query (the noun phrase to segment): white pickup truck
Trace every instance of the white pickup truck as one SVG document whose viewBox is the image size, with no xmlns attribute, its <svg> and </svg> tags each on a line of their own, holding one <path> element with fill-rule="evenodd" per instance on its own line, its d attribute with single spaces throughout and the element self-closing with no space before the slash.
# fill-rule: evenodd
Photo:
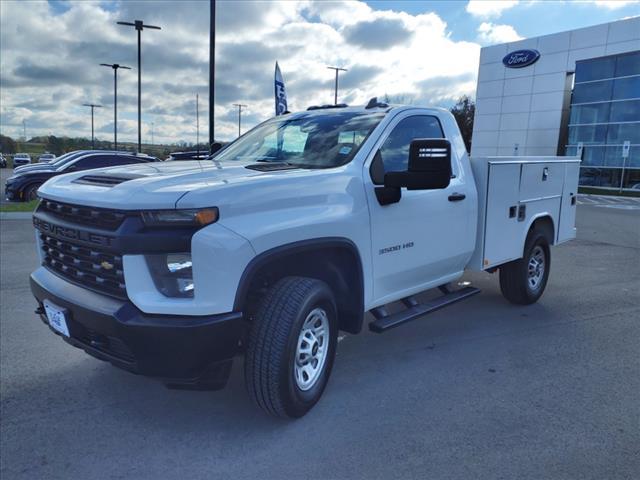
<svg viewBox="0 0 640 480">
<path fill-rule="evenodd" d="M 365 107 L 325 106 L 273 118 L 255 127 L 207 161 L 140 165 L 73 173 L 51 179 L 38 190 L 41 201 L 33 217 L 41 266 L 30 276 L 41 319 L 67 342 L 128 371 L 159 378 L 174 388 L 220 388 L 225 385 L 234 356 L 243 355 L 246 386 L 252 399 L 270 415 L 301 417 L 320 399 L 333 365 L 339 331 L 360 333 L 368 311 L 374 316 L 368 329 L 379 333 L 480 292 L 475 287 L 455 285 L 466 269 L 499 272 L 501 290 L 508 301 L 524 305 L 537 301 L 546 287 L 550 265 L 550 247 L 574 238 L 579 159 L 571 157 L 511 157 L 469 158 L 453 115 L 443 109 L 390 106 L 373 100 Z M 422 303 L 414 295 L 436 287 L 443 293 L 438 299 Z M 400 301 L 405 309 L 390 314 L 386 305 Z"/>
</svg>

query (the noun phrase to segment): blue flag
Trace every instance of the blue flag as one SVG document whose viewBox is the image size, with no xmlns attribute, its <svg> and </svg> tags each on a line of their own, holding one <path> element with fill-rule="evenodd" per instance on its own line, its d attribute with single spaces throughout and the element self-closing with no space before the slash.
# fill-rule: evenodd
<svg viewBox="0 0 640 480">
<path fill-rule="evenodd" d="M 287 100 L 285 88 L 283 78 L 278 64 L 276 61 L 275 70 L 275 115 L 278 116 L 283 114 L 288 111 L 287 104 Z"/>
</svg>

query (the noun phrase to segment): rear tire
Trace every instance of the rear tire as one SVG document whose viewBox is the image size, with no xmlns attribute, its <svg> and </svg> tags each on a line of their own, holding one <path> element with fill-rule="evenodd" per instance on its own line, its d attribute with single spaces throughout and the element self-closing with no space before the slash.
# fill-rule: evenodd
<svg viewBox="0 0 640 480">
<path fill-rule="evenodd" d="M 325 283 L 319 280 L 302 277 L 286 277 L 277 282 L 262 298 L 250 328 L 245 359 L 245 382 L 249 395 L 256 404 L 266 412 L 274 416 L 296 418 L 305 415 L 319 400 L 328 381 L 335 356 L 338 329 L 337 314 L 333 293 Z"/>
<path fill-rule="evenodd" d="M 523 258 L 508 263 L 500 267 L 500 286 L 503 296 L 513 304 L 526 305 L 534 303 L 541 297 L 545 289 L 549 276 L 551 261 L 549 243 L 545 234 L 539 230 L 533 230 L 528 236 L 525 245 Z"/>
</svg>

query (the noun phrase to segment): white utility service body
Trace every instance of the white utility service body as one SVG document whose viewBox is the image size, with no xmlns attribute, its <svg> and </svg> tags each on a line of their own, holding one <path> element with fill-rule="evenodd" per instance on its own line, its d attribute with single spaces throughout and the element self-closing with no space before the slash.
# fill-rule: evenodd
<svg viewBox="0 0 640 480">
<path fill-rule="evenodd" d="M 522 247 L 532 223 L 540 217 L 549 217 L 554 221 L 554 245 L 574 239 L 576 235 L 575 220 L 580 159 L 576 157 L 503 157 L 470 157 L 478 192 L 478 218 L 475 250 L 467 268 L 471 270 L 488 270 L 522 257 Z"/>
<path fill-rule="evenodd" d="M 499 271 L 502 291 L 510 301 L 526 304 L 538 300 L 548 280 L 549 246 L 575 238 L 574 230 L 579 159 L 571 157 L 505 157 L 469 158 L 454 117 L 447 111 L 439 108 L 393 107 L 373 101 L 366 107 L 324 107 L 270 119 L 244 135 L 207 161 L 138 165 L 74 173 L 53 178 L 38 190 L 43 202 L 33 215 L 42 266 L 32 274 L 32 287 L 45 321 L 44 301 L 58 305 L 68 316 L 69 342 L 120 367 L 175 383 L 197 383 L 205 369 L 210 380 L 214 369 L 225 382 L 232 356 L 245 353 L 249 392 L 256 392 L 254 381 L 266 380 L 252 370 L 281 353 L 266 352 L 259 338 L 279 329 L 297 339 L 298 354 L 306 363 L 292 367 L 288 393 L 274 391 L 272 400 L 253 397 L 262 408 L 277 415 L 300 416 L 313 406 L 324 387 L 335 351 L 336 330 L 359 333 L 367 310 L 377 319 L 368 326 L 379 332 L 477 293 L 476 289 L 451 290 L 447 285 L 461 277 L 465 269 Z M 421 305 L 412 295 L 438 286 L 444 294 L 440 301 Z M 289 319 L 269 317 L 278 302 L 297 302 Z M 126 364 L 107 348 L 110 343 L 128 346 L 133 364 Z M 384 306 L 400 299 L 408 309 L 402 314 L 389 315 Z M 85 343 L 86 331 L 105 337 L 98 347 Z M 306 324 L 321 325 L 326 338 L 319 334 Z"/>
</svg>

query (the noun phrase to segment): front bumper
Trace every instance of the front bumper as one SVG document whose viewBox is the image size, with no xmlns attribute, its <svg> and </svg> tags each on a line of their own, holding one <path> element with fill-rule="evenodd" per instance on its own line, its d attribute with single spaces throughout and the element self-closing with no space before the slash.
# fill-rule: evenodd
<svg viewBox="0 0 640 480">
<path fill-rule="evenodd" d="M 48 324 L 42 303 L 46 299 L 67 310 L 66 318 L 70 337 L 61 336 L 65 341 L 97 358 L 108 361 L 117 367 L 139 374 L 158 378 L 175 386 L 217 389 L 226 385 L 233 357 L 238 353 L 244 325 L 241 312 L 204 316 L 148 315 L 142 312 L 127 300 L 121 300 L 97 293 L 70 283 L 41 266 L 30 276 L 31 289 L 39 304 L 38 312 L 44 322 Z"/>
<path fill-rule="evenodd" d="M 19 191 L 12 186 L 5 186 L 5 199 L 13 201 L 22 200 L 21 195 L 20 197 Z"/>
</svg>

